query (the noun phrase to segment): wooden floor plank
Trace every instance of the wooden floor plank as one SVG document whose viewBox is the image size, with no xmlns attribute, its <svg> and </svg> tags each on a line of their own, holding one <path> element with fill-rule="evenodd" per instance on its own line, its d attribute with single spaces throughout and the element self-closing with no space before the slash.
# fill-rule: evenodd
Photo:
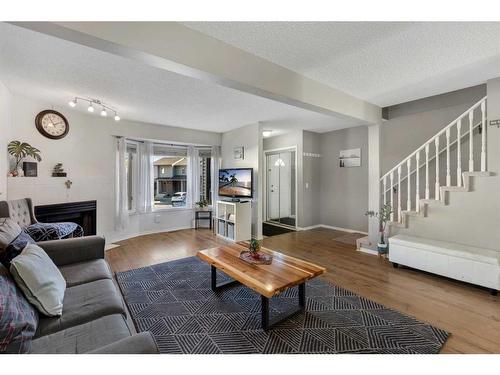
<svg viewBox="0 0 500 375">
<path fill-rule="evenodd" d="M 340 241 L 341 237 L 345 240 L 346 233 L 329 229 L 320 228 L 312 230 L 289 233 L 267 238 L 262 242 L 265 247 L 324 266 L 327 270 L 323 277 L 362 296 L 453 333 L 442 349 L 442 353 L 500 353 L 500 296 L 492 296 L 484 289 L 467 284 L 407 268 L 394 269 L 387 260 L 355 251 L 355 246 Z M 208 230 L 186 230 L 142 236 L 119 242 L 119 247 L 107 251 L 106 256 L 114 272 L 122 271 L 195 255 L 200 250 L 227 244 L 224 240 L 217 238 Z"/>
</svg>

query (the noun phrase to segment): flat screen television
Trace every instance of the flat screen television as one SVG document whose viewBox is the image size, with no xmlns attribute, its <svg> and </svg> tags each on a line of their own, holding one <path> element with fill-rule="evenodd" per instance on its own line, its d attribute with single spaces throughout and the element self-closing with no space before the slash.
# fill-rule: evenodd
<svg viewBox="0 0 500 375">
<path fill-rule="evenodd" d="M 219 169 L 219 196 L 237 198 L 252 198 L 253 183 L 252 179 L 253 173 L 253 168 L 234 168 L 230 169 Z"/>
</svg>

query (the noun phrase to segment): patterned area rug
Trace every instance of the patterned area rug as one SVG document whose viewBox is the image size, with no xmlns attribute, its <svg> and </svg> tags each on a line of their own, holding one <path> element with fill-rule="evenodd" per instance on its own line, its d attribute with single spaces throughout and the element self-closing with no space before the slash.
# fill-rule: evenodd
<svg viewBox="0 0 500 375">
<path fill-rule="evenodd" d="M 359 296 L 347 290 L 317 278 L 307 283 L 306 294 L 307 298 L 306 311 L 295 315 L 266 332 L 260 328 L 260 295 L 241 285 L 235 285 L 214 293 L 210 288 L 210 266 L 195 257 L 191 257 L 148 267 L 117 273 L 117 279 L 138 331 L 151 331 L 162 353 L 332 353 L 438 353 L 448 337 L 449 333 Z M 271 319 L 296 307 L 298 302 L 298 288 L 292 288 L 270 301 Z M 229 279 L 224 274 L 218 273 L 218 283 Z"/>
</svg>

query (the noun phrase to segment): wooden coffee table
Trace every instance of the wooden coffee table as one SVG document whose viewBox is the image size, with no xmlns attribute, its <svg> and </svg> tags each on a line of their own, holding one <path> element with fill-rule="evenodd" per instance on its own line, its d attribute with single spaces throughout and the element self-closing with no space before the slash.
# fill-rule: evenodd
<svg viewBox="0 0 500 375">
<path fill-rule="evenodd" d="M 325 268 L 278 252 L 263 248 L 262 251 L 273 255 L 273 262 L 269 265 L 256 265 L 247 263 L 239 258 L 239 253 L 248 248 L 238 244 L 232 244 L 204 250 L 197 252 L 198 257 L 211 265 L 211 286 L 213 291 L 238 282 L 261 294 L 261 314 L 262 328 L 266 330 L 285 319 L 305 308 L 306 297 L 305 292 L 305 285 L 306 281 L 325 273 Z M 294 286 L 298 286 L 298 309 L 274 322 L 269 322 L 269 299 Z M 217 268 L 235 280 L 221 284 L 217 284 L 216 275 Z"/>
</svg>

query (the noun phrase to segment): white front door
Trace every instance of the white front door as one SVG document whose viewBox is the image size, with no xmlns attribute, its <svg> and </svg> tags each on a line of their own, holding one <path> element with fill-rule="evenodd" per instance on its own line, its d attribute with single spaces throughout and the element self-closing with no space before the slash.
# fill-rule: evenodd
<svg viewBox="0 0 500 375">
<path fill-rule="evenodd" d="M 277 153 L 272 155 L 267 155 L 267 220 L 271 220 L 278 221 L 280 216 L 280 172 L 278 162 L 279 156 Z"/>
</svg>

